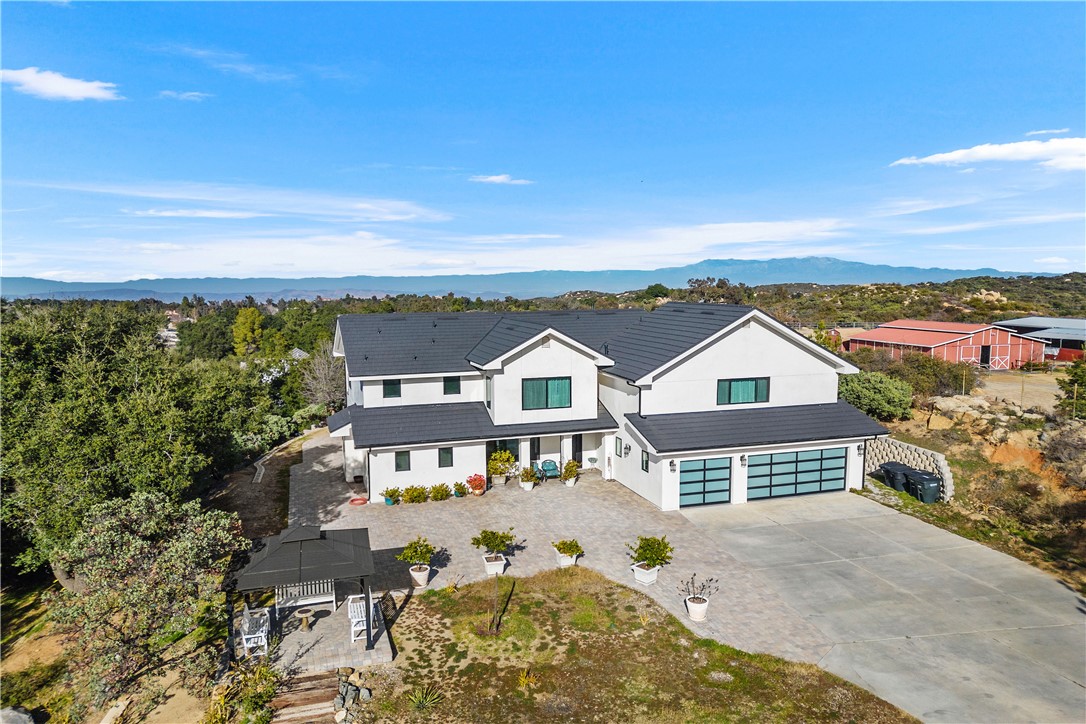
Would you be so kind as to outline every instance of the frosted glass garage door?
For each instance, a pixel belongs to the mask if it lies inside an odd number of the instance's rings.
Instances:
[[[680,461],[680,507],[687,507],[718,503],[728,503],[730,498],[731,457]]]
[[[810,451],[753,455],[748,456],[748,474],[747,495],[749,500],[845,490],[847,448],[839,447]]]

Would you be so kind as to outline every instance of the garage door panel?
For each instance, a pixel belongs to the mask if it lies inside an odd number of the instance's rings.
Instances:
[[[847,448],[839,447],[793,453],[781,453],[752,456],[748,457],[748,499],[790,496],[841,490],[845,489]]]
[[[731,457],[680,461],[680,507],[689,507],[708,504],[725,503],[730,501]]]

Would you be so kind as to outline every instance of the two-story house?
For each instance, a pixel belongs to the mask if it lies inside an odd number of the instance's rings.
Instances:
[[[485,471],[487,458],[496,449],[509,449],[523,466],[549,458],[560,465],[572,458],[615,479],[663,509],[846,489],[862,485],[863,441],[886,434],[886,430],[837,397],[837,376],[857,369],[752,306],[669,303],[652,312],[629,310],[609,311],[376,315],[342,315],[338,320],[333,352],[346,360],[347,407],[329,419],[330,434],[342,438],[346,479],[362,478],[372,493],[413,484],[451,483]]]

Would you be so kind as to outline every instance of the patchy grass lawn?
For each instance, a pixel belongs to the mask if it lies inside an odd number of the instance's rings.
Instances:
[[[391,630],[400,652],[395,673],[374,671],[366,685],[374,688],[375,700],[367,708],[372,720],[464,722],[597,721],[682,722],[693,721],[829,721],[896,722],[916,720],[885,701],[813,665],[794,663],[766,655],[749,654],[693,635],[679,621],[643,595],[578,566],[525,578],[501,578],[502,625],[498,636],[485,635],[493,589],[490,580],[456,590],[431,590],[409,602]],[[411,693],[432,685],[443,697],[440,702],[419,708],[411,703]]]
[[[0,610],[2,614],[2,645],[0,649],[0,707],[21,706],[33,712],[41,720],[66,712],[71,699],[66,694],[67,665],[58,636],[51,634],[43,595],[56,584],[47,571],[21,576],[11,575],[6,578],[11,582],[0,590]]]

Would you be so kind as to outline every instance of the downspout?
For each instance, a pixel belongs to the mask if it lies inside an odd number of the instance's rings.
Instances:
[[[637,388],[638,411],[637,413],[639,418],[644,418],[641,408],[642,402],[641,392],[642,392],[641,388],[637,385],[633,383],[628,380],[625,380],[628,385]]]

